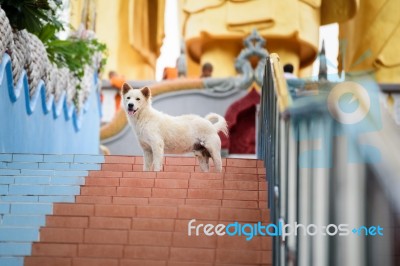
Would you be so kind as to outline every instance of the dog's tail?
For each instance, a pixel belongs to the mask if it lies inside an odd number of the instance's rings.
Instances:
[[[228,129],[226,120],[221,116],[215,113],[209,113],[205,118],[211,122],[218,132],[222,131],[227,137],[228,135]]]

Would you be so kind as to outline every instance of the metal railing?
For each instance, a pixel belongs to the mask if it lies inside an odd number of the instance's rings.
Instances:
[[[343,117],[348,114],[339,111],[340,106],[331,101],[333,87],[339,84],[320,84],[318,93],[307,93],[294,95],[295,91],[289,89],[283,77],[279,57],[275,54],[271,54],[266,65],[260,106],[257,156],[266,163],[271,224],[298,225],[298,234],[291,233],[283,239],[282,235],[273,238],[273,265],[352,265],[400,265],[400,222],[400,154],[397,150],[400,146],[400,131],[391,118],[378,106],[381,116],[371,115],[373,102],[359,98],[360,108],[368,107],[363,123],[373,128],[360,137],[360,126],[349,126]],[[313,235],[314,228],[308,228],[312,223],[322,230]],[[377,234],[378,225],[383,228],[383,236]],[[358,86],[353,83],[345,83],[345,87]],[[309,229],[310,234],[303,233]]]

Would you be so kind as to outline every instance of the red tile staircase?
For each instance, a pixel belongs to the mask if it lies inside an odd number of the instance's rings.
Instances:
[[[53,215],[47,216],[46,225],[40,229],[40,241],[33,244],[31,256],[25,258],[25,266],[45,266],[49,265],[66,266],[124,266],[133,265],[143,266],[152,265],[175,266],[192,265],[196,266],[261,265],[272,265],[272,239],[268,236],[257,236],[247,242],[244,236],[207,236],[203,234],[199,236],[188,236],[188,221],[196,219],[195,223],[226,224],[234,222],[245,223],[269,222],[269,212],[266,205],[267,191],[263,161],[247,159],[223,159],[223,173],[201,173],[195,158],[181,157],[165,157],[163,172],[142,172],[142,157],[117,156],[106,156],[100,171],[90,171],[75,203],[55,203]]]

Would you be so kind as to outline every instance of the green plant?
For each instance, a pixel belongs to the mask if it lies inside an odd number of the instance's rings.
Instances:
[[[94,55],[99,52],[103,54],[102,61],[102,65],[105,64],[105,57],[107,48],[106,45],[100,42],[96,39],[80,39],[71,37],[65,40],[57,39],[56,34],[58,28],[48,23],[41,31],[38,36],[45,46],[50,60],[60,67],[68,67],[77,77],[81,78],[83,75],[83,66],[93,63],[91,61]]]
[[[27,31],[32,33],[36,35],[44,28],[46,24],[50,24],[59,30],[58,31],[63,29],[63,25],[58,19],[56,15],[56,11],[61,5],[61,1],[57,0],[0,0],[1,7],[5,12],[10,22],[12,28],[20,30],[26,29]]]
[[[5,12],[13,29],[20,30],[26,29],[29,32],[36,35],[43,43],[46,49],[49,60],[54,63],[59,67],[67,67],[71,72],[79,81],[76,88],[77,92],[82,89],[81,85],[84,75],[85,66],[92,64],[94,57],[101,53],[102,59],[100,63],[100,67],[105,66],[106,56],[106,45],[93,38],[88,38],[70,37],[63,41],[57,37],[57,33],[65,28],[57,17],[57,10],[61,8],[62,1],[58,0],[0,0],[0,6]],[[80,106],[79,94],[76,94],[73,101],[79,110]],[[80,29],[77,33],[78,36],[89,35],[90,32]]]
[[[100,66],[105,66],[106,57],[106,45],[95,39],[82,39],[71,37],[63,41],[57,37],[57,33],[64,29],[64,25],[59,20],[56,15],[57,10],[61,8],[62,1],[58,0],[0,0],[1,7],[5,12],[10,22],[12,28],[19,30],[25,29],[29,32],[36,35],[43,43],[47,51],[49,60],[54,63],[59,67],[67,67],[81,81],[84,74],[84,66],[92,63],[92,59],[99,51],[102,55],[102,60]]]

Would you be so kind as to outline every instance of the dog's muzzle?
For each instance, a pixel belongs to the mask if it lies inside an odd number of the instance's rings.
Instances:
[[[134,115],[137,111],[138,109],[135,110],[134,108],[134,104],[130,103],[129,102],[127,110],[129,115]]]

